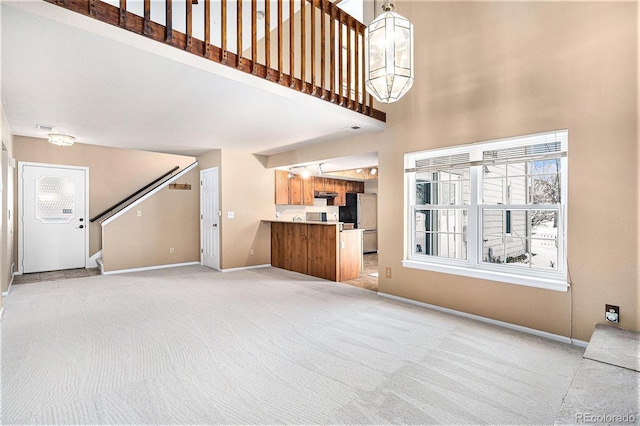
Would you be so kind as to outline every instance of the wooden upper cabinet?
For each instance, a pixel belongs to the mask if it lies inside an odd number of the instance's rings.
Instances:
[[[289,200],[288,204],[293,205],[303,205],[303,179],[298,175],[293,175],[295,176],[289,179]]]
[[[314,205],[314,183],[315,177],[310,177],[305,180],[303,178],[303,205]]]
[[[336,179],[334,183],[334,188],[338,195],[334,198],[328,200],[328,205],[337,206],[346,206],[346,196],[348,181],[344,180]]]
[[[284,171],[280,171],[276,170],[275,173],[275,204],[280,205],[289,204],[289,185],[288,172]]]
[[[314,205],[314,191],[338,192],[338,196],[333,199],[328,199],[327,205],[338,206],[346,206],[346,193],[364,193],[364,182],[350,181],[339,179],[320,177],[311,177],[308,179],[303,179],[299,174],[289,179],[287,171],[275,171],[275,203],[278,205]]]
[[[330,178],[324,178],[324,185],[325,189],[324,190],[328,192],[334,192],[335,190],[335,183],[336,179]]]

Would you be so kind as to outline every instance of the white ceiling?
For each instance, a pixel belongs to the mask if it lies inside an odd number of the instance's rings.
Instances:
[[[148,39],[42,1],[6,1],[2,4],[2,102],[11,131],[16,135],[46,137],[47,131],[37,130],[37,125],[53,125],[57,130],[72,133],[80,143],[196,156],[214,149],[227,149],[267,155],[306,145],[384,129],[384,123],[346,109]],[[373,165],[368,157],[346,159],[357,168]],[[351,126],[359,126],[361,130],[352,130]]]

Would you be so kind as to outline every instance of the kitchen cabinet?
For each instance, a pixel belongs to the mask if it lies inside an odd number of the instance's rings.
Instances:
[[[338,195],[334,198],[328,200],[328,205],[335,206],[346,206],[346,196],[348,183],[349,181],[338,179],[337,178],[334,182],[335,191]]]
[[[298,175],[293,175],[295,176],[289,179],[289,200],[288,204],[293,205],[303,205],[303,179]]]
[[[314,183],[312,178],[304,179],[300,175],[295,175],[291,178],[288,177],[288,172],[284,171],[275,171],[275,203],[278,205],[314,205]]]
[[[338,223],[331,224],[323,223],[308,223],[271,221],[271,263],[273,267],[284,269],[335,281],[342,281],[357,278],[362,268],[362,234],[361,230],[341,231]]]
[[[275,204],[278,205],[289,204],[289,186],[288,172],[284,171],[275,171]]]
[[[335,192],[335,183],[336,179],[323,177],[314,177],[314,190],[316,191]]]
[[[280,205],[314,205],[314,191],[333,192],[339,193],[334,199],[328,199],[328,205],[333,206],[346,206],[346,193],[364,193],[364,182],[351,181],[324,177],[312,177],[305,179],[297,175],[289,179],[287,171],[275,171],[275,204]]]

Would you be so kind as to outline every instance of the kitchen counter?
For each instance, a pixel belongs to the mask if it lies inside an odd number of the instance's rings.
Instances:
[[[274,219],[270,220],[266,219],[263,219],[264,222],[281,223],[285,223],[306,224],[327,225],[331,225],[333,226],[342,224],[345,222],[329,221],[324,222],[320,221],[300,220],[286,220]]]
[[[340,230],[342,222],[336,222],[277,220],[263,220],[271,224],[271,262],[272,266],[334,281],[345,281],[358,277],[362,266],[362,243],[361,230]]]
[[[290,220],[268,219],[263,219],[262,222],[279,223],[307,224],[320,225],[330,226],[343,225],[345,222],[328,221],[324,222],[320,221],[300,220],[302,221],[294,220]],[[342,229],[341,227],[340,232],[349,232],[351,231],[362,232],[366,230],[362,229]]]

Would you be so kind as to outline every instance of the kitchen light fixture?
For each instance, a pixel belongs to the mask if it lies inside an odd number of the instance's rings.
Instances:
[[[372,175],[375,175],[377,172],[377,168],[373,167],[375,168],[371,168],[370,170],[370,174]]]
[[[323,163],[320,163],[318,166],[318,173],[319,175],[323,175],[324,173],[323,168],[322,170]]]
[[[395,5],[388,0],[384,1],[382,8],[384,12],[370,23],[365,32],[365,79],[366,91],[378,101],[384,103],[392,103],[397,101],[411,88],[414,78],[414,57],[413,26],[410,21],[393,11]]]
[[[53,144],[63,147],[74,145],[75,137],[67,134],[57,133],[50,133],[48,137],[48,141]]]
[[[310,176],[311,175],[309,171],[306,167],[303,167],[301,172],[300,175],[303,179],[308,179]]]
[[[294,177],[294,174],[293,174],[291,169],[289,169],[288,174],[287,178],[288,177],[290,179]]]

